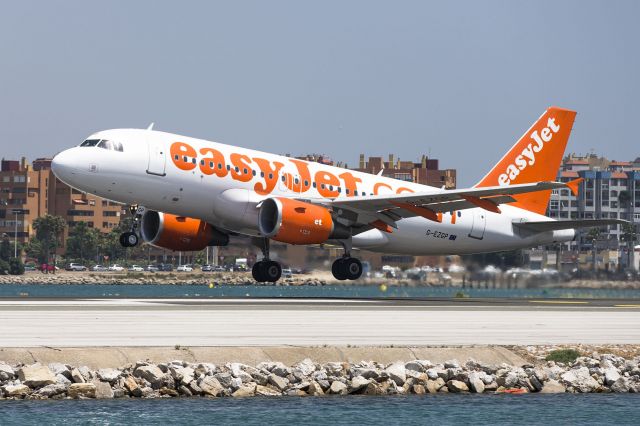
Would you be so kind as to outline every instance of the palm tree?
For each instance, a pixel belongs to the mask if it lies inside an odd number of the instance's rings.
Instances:
[[[52,248],[55,256],[59,242],[59,239],[66,226],[64,218],[47,214],[47,215],[39,217],[33,221],[33,226],[36,232],[36,238],[41,241],[44,252],[44,258],[46,263],[49,263],[50,251],[51,253]]]
[[[591,242],[592,246],[592,266],[594,274],[597,273],[596,256],[597,258],[597,241],[599,238],[601,232],[599,228],[595,227],[590,229],[585,238],[586,240]]]

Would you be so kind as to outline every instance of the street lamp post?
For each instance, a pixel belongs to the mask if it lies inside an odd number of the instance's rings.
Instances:
[[[24,213],[23,209],[14,209],[11,211],[15,214],[14,233],[14,258],[17,258],[17,243],[18,223],[18,215],[20,214],[24,214]]]

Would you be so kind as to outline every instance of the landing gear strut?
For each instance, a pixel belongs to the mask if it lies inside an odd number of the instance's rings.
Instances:
[[[253,278],[258,282],[275,282],[279,280],[282,273],[282,266],[277,262],[269,259],[269,238],[264,238],[261,242],[260,247],[263,254],[263,260],[257,262],[253,265],[252,272]]]
[[[142,206],[132,205],[129,208],[130,212],[133,217],[133,219],[131,231],[122,233],[119,238],[120,244],[124,247],[133,247],[137,245],[139,241],[139,234],[138,230],[141,219],[146,209]]]
[[[343,256],[335,260],[332,265],[332,273],[335,278],[339,280],[357,280],[362,274],[363,270],[362,263],[356,258],[351,257],[350,253],[351,251],[351,240],[341,241],[343,245],[345,252]]]

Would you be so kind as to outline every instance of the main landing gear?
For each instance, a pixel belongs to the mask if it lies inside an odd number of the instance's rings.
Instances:
[[[351,247],[351,240],[341,241],[345,251],[344,255],[333,262],[332,267],[332,275],[338,280],[357,280],[362,274],[363,270],[362,263],[356,258],[350,257]]]
[[[263,254],[263,260],[257,262],[253,265],[252,272],[253,278],[258,282],[275,282],[280,279],[282,272],[282,267],[278,262],[269,260],[269,238],[263,238],[260,247]]]
[[[139,242],[139,234],[138,230],[141,219],[146,209],[142,206],[133,205],[129,207],[131,215],[133,216],[133,219],[131,231],[122,233],[119,238],[120,244],[124,247],[132,247],[136,246]]]

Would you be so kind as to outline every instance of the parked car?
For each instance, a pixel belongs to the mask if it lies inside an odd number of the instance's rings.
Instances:
[[[144,270],[144,268],[138,265],[133,265],[127,269],[130,271],[133,272],[143,272]]]
[[[124,267],[120,265],[116,264],[112,264],[114,265],[109,266],[108,270],[111,271],[118,271],[116,272],[124,271]]]
[[[158,267],[159,271],[168,272],[174,271],[173,270],[173,265],[168,263],[163,263],[165,264],[159,264]]]
[[[217,265],[213,267],[213,272],[224,272],[225,270],[225,268],[224,267],[220,265]]]
[[[85,266],[78,263],[69,263],[66,267],[65,269],[68,271],[86,271],[87,269]]]
[[[91,268],[93,272],[101,272],[108,271],[108,268],[102,265],[96,265]]]
[[[282,270],[281,277],[284,278],[291,278],[292,276],[292,270],[289,268],[283,268]]]
[[[193,271],[193,270],[192,266],[187,264],[188,265],[179,265],[176,269],[177,272],[189,272]]]
[[[37,267],[33,265],[25,265],[24,268],[25,272],[32,272],[37,270]]]
[[[145,269],[146,271],[151,272],[158,272],[160,270],[159,266],[153,265],[147,265]]]
[[[201,270],[204,272],[211,272],[213,271],[213,267],[214,266],[206,264],[208,265],[202,265]]]

